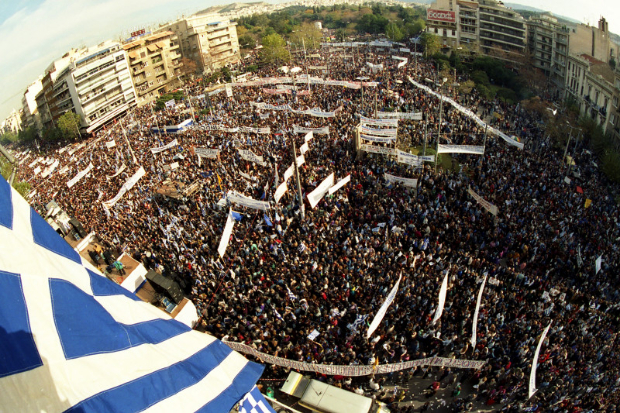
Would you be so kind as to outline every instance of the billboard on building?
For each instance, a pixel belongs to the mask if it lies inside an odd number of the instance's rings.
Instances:
[[[455,23],[456,19],[455,16],[455,12],[451,11],[428,9],[427,12],[427,20],[432,21],[437,21]]]

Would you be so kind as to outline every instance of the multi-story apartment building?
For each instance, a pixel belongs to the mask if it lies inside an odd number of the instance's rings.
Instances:
[[[438,35],[442,40],[443,47],[450,47],[467,46],[470,50],[504,59],[511,60],[524,55],[526,46],[527,32],[525,21],[521,15],[496,0],[436,0],[430,7],[427,13],[427,31]]]
[[[612,109],[613,97],[617,95],[615,85],[616,81],[620,86],[620,81],[616,80],[617,76],[608,64],[591,56],[586,54],[580,55],[570,55],[568,61],[566,79],[566,95],[574,100],[579,107],[581,115],[586,115],[592,118],[606,130],[610,124],[616,123],[611,121]]]
[[[620,65],[617,65],[614,74],[614,92],[612,97],[612,101],[610,109],[610,113],[607,128],[607,130],[615,139],[620,145]]]
[[[528,48],[533,65],[543,71],[550,79],[558,90],[563,90],[566,80],[566,69],[569,51],[569,30],[565,25],[559,24],[556,18],[548,14],[544,14],[536,17],[532,17],[527,21],[528,43]]]
[[[19,111],[13,110],[2,123],[0,127],[2,133],[6,132],[10,132],[17,133],[22,129],[22,117]]]
[[[42,80],[42,90],[36,97],[37,107],[44,128],[51,128],[64,113],[71,111],[79,115],[82,120],[81,129],[89,133],[99,128],[135,104],[135,94],[124,49],[118,42],[106,41],[94,47],[71,51],[48,67]]]
[[[39,78],[28,86],[22,98],[22,106],[24,122],[24,128],[33,128],[40,131],[42,127],[40,117],[37,106],[36,96],[42,89],[42,78]]]
[[[159,96],[179,86],[179,78],[182,66],[178,40],[177,36],[172,31],[166,31],[148,35],[123,45],[129,59],[130,72],[136,93],[136,104],[141,106],[154,100]]]
[[[198,14],[163,25],[158,32],[173,31],[179,39],[182,56],[192,60],[197,63],[197,68],[200,72],[207,73],[220,68],[229,63],[235,63],[240,61],[240,55],[236,27],[236,23],[215,14]]]

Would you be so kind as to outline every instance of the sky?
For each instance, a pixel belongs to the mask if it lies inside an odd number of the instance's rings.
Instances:
[[[188,15],[213,5],[232,2],[228,0],[0,0],[0,79],[0,120],[8,116],[12,109],[20,110],[22,96],[28,85],[38,78],[52,62],[73,47],[92,46],[110,38],[118,38],[122,31],[126,33],[156,24],[175,19],[182,14]],[[552,12],[596,25],[601,14],[609,21],[610,31],[620,34],[620,7],[612,6],[613,1],[591,0],[512,0],[512,2],[548,10]]]

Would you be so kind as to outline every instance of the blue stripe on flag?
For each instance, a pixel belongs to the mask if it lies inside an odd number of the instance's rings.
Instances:
[[[12,195],[11,189],[7,181],[0,178],[0,225],[7,227],[7,228],[12,229],[13,218],[13,214]]]
[[[73,284],[61,279],[49,279],[53,316],[66,359],[71,359],[93,354],[113,352],[145,344],[156,344],[191,330],[188,326],[174,320],[157,319],[131,325],[122,324],[117,322],[94,297],[89,295]]]
[[[218,341],[214,341],[208,346],[186,359],[182,361],[117,387],[95,395],[66,410],[66,413],[73,413],[91,411],[116,411],[120,412],[141,411],[161,401],[173,396],[182,390],[198,383],[222,362],[232,351],[229,347]],[[210,411],[217,411],[228,412],[237,401],[241,398],[242,394],[235,398],[228,408],[224,408],[221,403],[228,402],[227,398],[220,400],[231,387],[235,387],[240,381],[246,390],[249,387],[259,379],[263,367],[253,363],[249,363],[236,377],[232,385],[209,404],[213,406]]]
[[[230,386],[213,400],[197,411],[197,413],[211,413],[215,411],[229,412],[232,408],[247,392],[245,389],[252,386],[260,378],[265,366],[255,363],[248,363],[235,378],[232,385]]]
[[[131,293],[124,288],[117,284],[113,282],[111,282],[106,278],[96,274],[87,268],[87,271],[90,277],[90,285],[93,291],[94,296],[101,296],[122,295],[133,300],[139,302],[143,302],[136,295]]]
[[[0,377],[30,370],[43,365],[30,328],[28,311],[23,293],[21,278],[18,274],[0,271]]]
[[[81,259],[78,253],[66,242],[59,242],[59,235],[54,230],[34,209],[30,208],[30,217],[34,242],[38,245],[75,262],[81,265]]]

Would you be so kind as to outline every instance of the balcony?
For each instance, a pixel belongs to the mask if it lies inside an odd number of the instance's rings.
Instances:
[[[522,39],[517,40],[509,39],[503,38],[505,37],[494,36],[493,33],[488,34],[481,30],[480,33],[480,38],[481,40],[485,39],[492,42],[497,42],[506,44],[513,47],[517,47],[521,49],[525,47],[524,43],[523,43]]]

